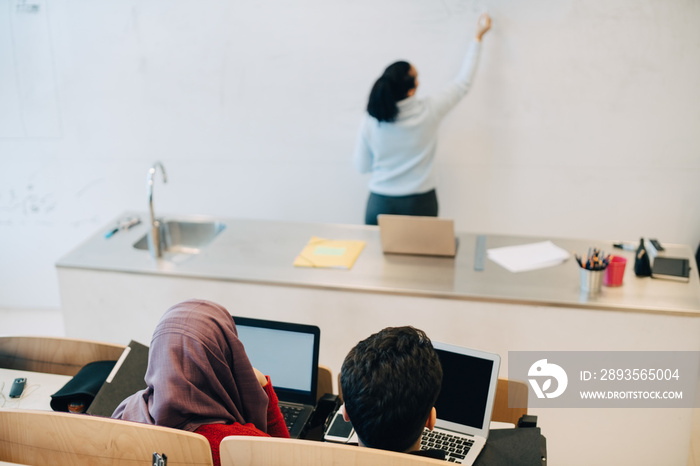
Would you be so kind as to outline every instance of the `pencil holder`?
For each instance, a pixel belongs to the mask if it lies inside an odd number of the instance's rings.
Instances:
[[[602,286],[603,278],[605,271],[603,270],[590,270],[583,268],[579,268],[580,274],[580,286],[582,291],[586,292],[590,295],[596,294],[600,292]]]

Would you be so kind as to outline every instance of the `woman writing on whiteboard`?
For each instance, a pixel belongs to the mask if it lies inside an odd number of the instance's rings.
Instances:
[[[366,115],[362,122],[354,155],[354,163],[359,173],[371,173],[369,185],[370,193],[366,209],[365,224],[376,225],[378,214],[438,216],[438,208],[433,167],[436,148],[438,127],[445,116],[468,93],[478,63],[481,39],[491,26],[491,20],[487,13],[479,18],[475,39],[470,45],[458,74],[454,80],[440,92],[422,99],[415,98],[418,81],[417,70],[410,64],[402,60],[391,64],[377,80],[370,93]]]

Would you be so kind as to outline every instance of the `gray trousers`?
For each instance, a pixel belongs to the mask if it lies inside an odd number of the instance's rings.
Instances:
[[[402,196],[390,196],[382,195],[370,192],[366,210],[365,223],[368,225],[377,225],[377,215],[382,214],[425,216],[438,217],[438,203],[435,189],[425,193]]]

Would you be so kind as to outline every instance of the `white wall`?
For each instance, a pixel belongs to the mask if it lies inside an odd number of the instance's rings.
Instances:
[[[700,238],[700,2],[691,0],[351,0],[271,0],[267,2],[155,0],[0,0],[0,307],[59,307],[58,287],[53,265],[56,260],[125,209],[146,210],[145,180],[148,168],[156,159],[164,162],[170,181],[155,185],[156,210],[162,212],[347,223],[362,222],[367,180],[353,171],[350,156],[370,85],[388,63],[401,58],[414,62],[420,74],[420,96],[437,89],[455,74],[479,13],[488,8],[493,18],[493,29],[485,38],[481,64],[473,90],[443,124],[438,156],[440,215],[456,218],[458,230],[558,237],[636,240],[642,235],[696,247]]]

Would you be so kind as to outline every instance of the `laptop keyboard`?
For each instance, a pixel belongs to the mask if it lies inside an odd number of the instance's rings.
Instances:
[[[421,441],[421,450],[439,449],[446,452],[446,460],[452,462],[461,463],[474,443],[471,439],[443,432],[433,431],[425,429]]]
[[[299,407],[284,405],[280,405],[280,410],[283,416],[288,430],[291,431],[296,421],[303,409]]]

